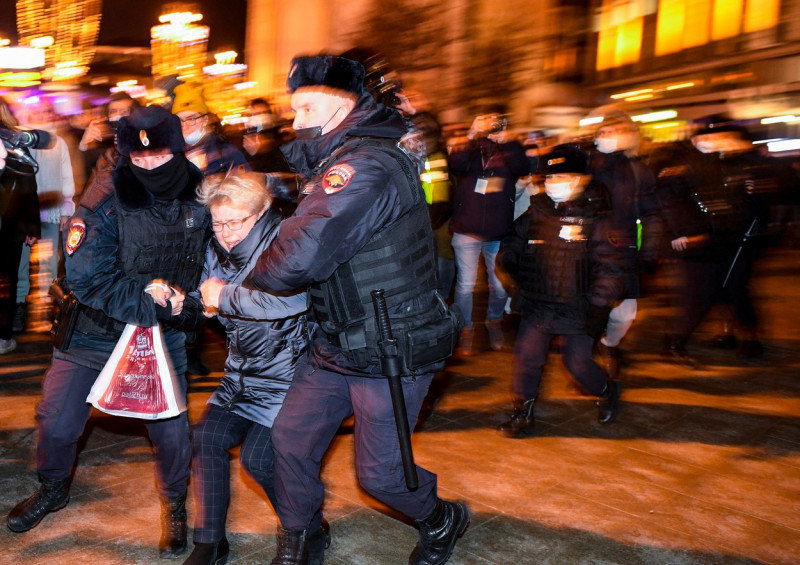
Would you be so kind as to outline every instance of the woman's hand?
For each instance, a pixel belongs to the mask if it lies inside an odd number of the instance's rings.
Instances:
[[[211,278],[206,280],[200,285],[201,299],[207,316],[213,316],[219,311],[219,301],[222,290],[226,284],[226,283],[216,278]]]

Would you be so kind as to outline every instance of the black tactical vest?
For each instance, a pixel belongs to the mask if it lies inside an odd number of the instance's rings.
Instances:
[[[589,239],[591,235],[592,219],[580,216],[564,216],[554,215],[546,211],[534,209],[528,229],[526,246],[520,259],[519,270],[520,293],[527,300],[566,304],[575,302],[588,294],[590,280]]]
[[[186,292],[197,288],[202,272],[205,255],[205,233],[211,217],[205,207],[195,202],[178,202],[171,211],[175,219],[158,217],[149,209],[126,210],[115,199],[114,209],[117,216],[119,239],[119,255],[116,263],[129,276],[145,285],[156,279],[163,279]],[[124,324],[110,318],[100,311],[83,306],[76,327],[81,332],[99,335],[119,335],[124,328]]]
[[[415,198],[415,206],[397,221],[377,232],[353,258],[339,267],[329,279],[308,289],[312,308],[321,327],[333,344],[338,346],[358,364],[363,366],[380,361],[380,355],[371,290],[383,289],[395,336],[409,328],[423,325],[441,314],[433,308],[431,312],[403,314],[392,313],[393,307],[438,288],[438,274],[435,256],[435,242],[425,201],[419,178],[405,154],[393,144],[376,140],[361,140],[358,145],[370,145],[393,156],[401,166],[402,171],[395,174],[394,180],[401,189],[410,190]]]

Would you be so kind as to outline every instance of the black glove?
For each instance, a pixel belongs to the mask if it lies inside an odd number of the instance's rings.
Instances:
[[[587,334],[595,340],[598,340],[602,335],[607,324],[611,308],[607,307],[591,305],[590,303],[587,313],[586,330]]]

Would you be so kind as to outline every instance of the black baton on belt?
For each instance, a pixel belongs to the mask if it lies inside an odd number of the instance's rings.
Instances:
[[[383,289],[371,291],[379,335],[379,345],[381,352],[381,366],[382,372],[388,379],[406,483],[410,491],[418,488],[418,479],[414,462],[401,378],[402,372],[401,358],[399,354],[397,342],[393,336]]]

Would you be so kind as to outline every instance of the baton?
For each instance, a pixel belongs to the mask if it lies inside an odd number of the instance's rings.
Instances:
[[[383,289],[372,290],[371,293],[379,335],[379,345],[381,352],[381,366],[382,372],[387,378],[389,385],[398,438],[406,484],[409,490],[416,490],[418,486],[418,479],[415,466],[410,438],[410,434],[401,378],[402,371],[401,358],[398,350],[397,341],[393,336]]]
[[[752,231],[755,227],[757,222],[757,217],[753,219],[753,220],[748,229],[745,233],[741,243],[732,261],[724,280],[722,284],[722,288],[725,288],[728,282],[730,276],[746,242],[749,237],[753,235]]]

